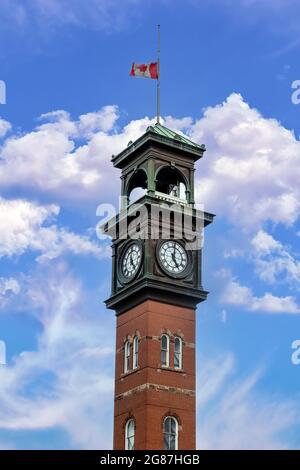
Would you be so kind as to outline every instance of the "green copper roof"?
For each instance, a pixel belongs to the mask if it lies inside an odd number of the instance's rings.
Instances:
[[[201,148],[202,146],[192,141],[185,136],[182,135],[177,133],[158,123],[157,123],[153,126],[149,126],[147,130],[148,131],[153,132],[161,136],[173,139],[177,141],[179,141],[183,143],[197,148]]]
[[[145,133],[136,140],[134,142],[130,141],[125,149],[123,149],[118,155],[112,155],[112,161],[115,167],[122,168],[128,159],[133,159],[136,153],[141,151],[142,146],[154,144],[167,146],[174,151],[187,154],[196,161],[203,156],[205,149],[205,145],[200,145],[192,141],[187,137],[177,133],[160,124],[156,123],[156,124],[148,127]]]

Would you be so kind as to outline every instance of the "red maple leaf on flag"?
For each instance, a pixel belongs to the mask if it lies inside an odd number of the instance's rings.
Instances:
[[[156,62],[140,64],[134,63],[133,61],[132,66],[130,73],[131,76],[135,76],[154,79],[158,79],[159,72],[158,71],[158,63]]]
[[[147,68],[148,68],[146,64],[141,64],[136,67],[140,70],[140,71],[144,73],[145,71],[146,73]]]

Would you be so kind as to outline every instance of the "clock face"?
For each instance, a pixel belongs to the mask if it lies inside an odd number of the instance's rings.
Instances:
[[[123,256],[122,263],[122,273],[124,277],[128,280],[132,279],[134,277],[138,270],[140,266],[142,257],[142,253],[140,245],[137,243],[132,243],[126,250]]]
[[[166,241],[161,244],[159,251],[159,256],[160,262],[162,266],[169,274],[178,275],[184,272],[187,267],[188,261],[188,257],[186,251],[181,244],[175,241]]]

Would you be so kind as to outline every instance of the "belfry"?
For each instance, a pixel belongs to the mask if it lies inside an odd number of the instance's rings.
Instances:
[[[114,449],[158,450],[195,449],[196,444],[195,329],[195,314],[197,304],[205,300],[208,294],[202,287],[201,265],[203,228],[212,222],[214,216],[196,207],[194,196],[194,182],[195,162],[203,156],[206,148],[158,123],[147,128],[145,133],[134,142],[130,142],[122,152],[112,157],[112,164],[121,171],[121,185],[122,207],[118,215],[107,223],[102,230],[112,237],[112,292],[105,305],[116,312],[116,351],[114,429]],[[139,187],[144,193],[136,200],[132,201],[132,194]]]

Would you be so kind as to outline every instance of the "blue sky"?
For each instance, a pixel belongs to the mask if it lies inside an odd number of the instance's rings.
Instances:
[[[131,61],[150,61],[156,58],[156,23],[161,23],[161,108],[165,124],[207,146],[205,157],[198,165],[196,176],[197,201],[217,215],[215,223],[206,230],[204,264],[204,287],[211,292],[207,301],[199,306],[197,316],[198,356],[198,448],[300,448],[299,384],[300,366],[291,364],[292,342],[300,337],[300,272],[299,107],[291,103],[292,81],[299,79],[299,5],[293,0],[122,1],[84,0],[9,0],[0,6],[0,79],[7,83],[7,103],[0,106],[0,339],[6,343],[7,364],[0,367],[0,448],[34,449],[111,447],[114,361],[114,315],[103,304],[110,291],[109,243],[98,240],[95,233],[97,205],[117,201],[119,172],[113,169],[109,158],[143,133],[155,115],[155,82],[129,78]]]

